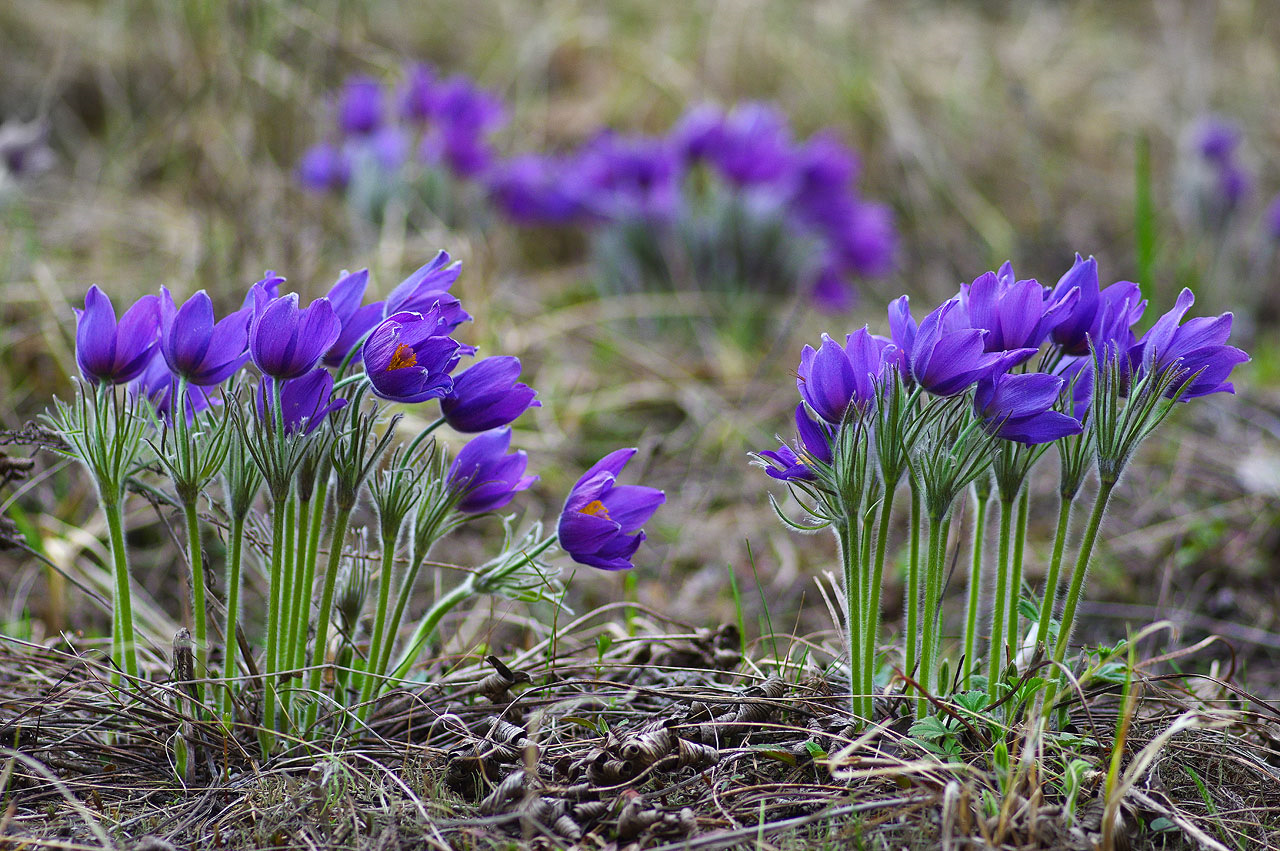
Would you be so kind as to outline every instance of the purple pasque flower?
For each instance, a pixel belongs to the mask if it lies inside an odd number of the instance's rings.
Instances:
[[[889,304],[887,312],[890,329],[890,339],[894,346],[888,360],[907,383],[913,383],[910,372],[909,357],[914,345],[918,327],[910,311],[909,296],[903,295]]]
[[[349,154],[336,146],[325,143],[321,143],[308,148],[299,160],[296,171],[297,178],[304,188],[317,192],[344,190],[351,179],[352,166]]]
[[[816,479],[811,464],[813,460],[830,466],[833,459],[831,447],[832,428],[824,423],[812,420],[803,402],[796,407],[795,418],[799,439],[795,451],[784,443],[775,451],[763,451],[757,454],[771,463],[764,471],[773,478],[785,481]]]
[[[785,175],[791,164],[792,148],[790,129],[784,115],[773,106],[758,102],[747,102],[739,105],[725,117],[719,129],[708,142],[707,157],[721,175],[732,183],[742,186],[763,184],[773,181]]]
[[[375,394],[390,401],[416,403],[446,396],[454,389],[450,374],[460,360],[461,350],[459,343],[448,336],[447,324],[438,305],[424,312],[402,311],[391,315],[374,328],[364,343],[362,354],[365,370]]]
[[[1242,139],[1240,127],[1234,122],[1220,116],[1209,115],[1202,119],[1196,129],[1194,135],[1195,147],[1202,158],[1216,162],[1225,162],[1233,156]]]
[[[264,375],[283,381],[299,377],[312,370],[335,343],[341,331],[342,324],[328,298],[317,299],[304,309],[299,309],[299,298],[296,293],[272,299],[264,287],[255,286],[253,292],[255,300],[249,338],[250,355],[254,363]]]
[[[128,392],[135,397],[145,398],[168,426],[173,424],[172,415],[175,395],[178,389],[178,382],[162,357],[153,357],[145,368],[128,386]],[[204,387],[189,384],[186,391],[186,419],[189,424],[194,422],[195,417],[215,404],[223,404],[220,395],[215,395]]]
[[[473,438],[459,451],[446,476],[447,487],[459,497],[455,509],[463,513],[476,514],[497,510],[509,504],[517,492],[527,490],[539,477],[525,474],[527,459],[525,451],[508,453],[511,437],[510,428],[501,428],[482,433]]]
[[[486,178],[487,189],[494,202],[509,219],[520,225],[566,225],[582,217],[584,213],[584,194],[578,181],[571,177],[577,161],[561,156],[548,156],[530,153],[511,158],[494,167]]]
[[[171,372],[193,385],[210,386],[223,382],[242,367],[249,358],[249,325],[252,318],[252,310],[242,308],[215,323],[212,302],[205,290],[198,291],[178,309],[167,288],[162,287],[159,301],[161,341],[160,350]]]
[[[334,380],[331,373],[321,366],[300,377],[282,381],[280,385],[280,411],[285,434],[311,434],[332,413],[345,407],[349,402],[345,399],[333,399]],[[275,379],[266,375],[260,382],[256,396],[256,410],[259,421],[274,425],[275,395]]]
[[[346,80],[338,96],[338,123],[343,132],[352,135],[369,135],[382,126],[384,118],[384,94],[381,82],[374,78],[364,75],[353,75]]]
[[[1048,298],[1051,303],[1069,296],[1073,289],[1079,293],[1074,304],[1063,311],[1049,338],[1067,355],[1081,356],[1089,353],[1090,347],[1122,350],[1132,344],[1132,326],[1141,318],[1146,306],[1137,284],[1121,280],[1100,291],[1096,260],[1092,256],[1086,260],[1077,253],[1073,266],[1056,284]]]
[[[616,478],[636,451],[633,447],[614,451],[589,468],[570,490],[559,520],[558,537],[560,545],[573,560],[582,564],[606,570],[623,570],[632,568],[631,559],[645,538],[642,526],[665,500],[665,494],[660,490],[643,486],[616,486]]]
[[[434,88],[430,101],[430,117],[433,123],[422,144],[422,155],[429,161],[443,162],[454,173],[463,177],[473,177],[487,169],[494,158],[487,137],[506,120],[505,108],[497,96],[480,88],[467,78],[459,75],[437,84]]]
[[[887,205],[846,198],[841,202],[831,206],[831,217],[824,226],[823,232],[842,268],[854,274],[866,277],[878,277],[887,274],[893,267],[897,244],[897,232],[893,222],[893,213]]]
[[[453,392],[440,400],[442,416],[454,430],[465,433],[483,432],[509,424],[531,407],[540,407],[541,403],[535,399],[536,391],[516,381],[521,371],[521,363],[517,357],[499,356],[482,359],[453,378]]]
[[[1081,433],[1083,429],[1081,422],[1054,409],[1065,384],[1064,377],[1042,373],[1006,374],[980,379],[975,390],[974,408],[989,433],[996,437],[1029,445],[1048,443],[1066,436]]]
[[[993,352],[1027,348],[1038,350],[1055,326],[1066,318],[1080,297],[1080,290],[1072,287],[1054,299],[1049,298],[1051,291],[1033,279],[1016,280],[1011,265],[1006,261],[997,273],[987,272],[962,288],[960,297],[972,326],[989,332],[984,341],[985,351]]]
[[[1218,392],[1234,393],[1234,387],[1227,379],[1236,365],[1249,361],[1250,357],[1241,349],[1225,344],[1230,334],[1233,317],[1229,311],[1216,317],[1197,317],[1180,324],[1184,315],[1194,302],[1194,296],[1190,289],[1184,288],[1178,297],[1174,308],[1159,318],[1142,338],[1130,356],[1136,361],[1140,358],[1142,369],[1149,374],[1173,367],[1182,369],[1181,377],[1172,384],[1166,394],[1171,398],[1181,393],[1180,399],[1186,400]]]
[[[1011,366],[1026,360],[1035,350],[1020,349],[1004,352],[986,352],[984,341],[988,331],[968,327],[960,299],[953,297],[923,319],[916,330],[907,361],[911,378],[928,392],[940,396],[952,396],[963,392],[980,380],[1005,371]]]
[[[400,115],[410,122],[420,124],[426,123],[431,116],[437,82],[437,78],[433,67],[423,63],[414,63],[407,69],[405,81],[400,94]]]
[[[875,400],[877,382],[883,374],[890,341],[872,334],[864,327],[846,336],[845,346],[841,345],[824,333],[818,350],[808,345],[803,348],[797,374],[797,387],[804,402],[826,422],[839,426],[851,413],[863,411]]]
[[[84,378],[91,383],[117,384],[127,382],[139,376],[153,358],[159,339],[159,301],[156,295],[145,295],[127,309],[118,323],[111,299],[96,285],[92,285],[86,294],[84,310],[74,309],[76,317],[76,361]]]
[[[450,333],[460,325],[472,318],[461,306],[460,301],[448,291],[460,274],[462,261],[451,261],[450,255],[442,249],[433,259],[412,273],[394,289],[385,301],[384,316],[406,311],[427,312],[438,305],[441,317],[448,327],[445,333]]]
[[[326,296],[341,324],[341,330],[336,340],[324,356],[323,363],[328,366],[337,367],[343,362],[355,347],[361,343],[370,330],[383,319],[385,303],[380,301],[366,305],[362,303],[369,279],[368,268],[352,273],[343,271]]]
[[[675,217],[681,202],[679,182],[683,170],[674,148],[668,139],[636,136],[628,137],[605,131],[589,142],[578,156],[578,176],[585,186],[585,204],[590,212],[605,219],[640,219],[654,221],[667,221]]]
[[[719,106],[704,102],[688,110],[677,122],[671,132],[670,136],[678,153],[690,163],[708,159],[714,151],[718,149],[724,134],[725,113]]]
[[[860,168],[858,157],[831,132],[819,132],[795,148],[790,164],[791,174],[791,204],[802,218],[822,221],[830,204],[849,197]]]
[[[826,263],[821,268],[814,280],[810,293],[810,298],[819,311],[829,314],[837,314],[849,312],[857,302],[857,291],[832,263]]]

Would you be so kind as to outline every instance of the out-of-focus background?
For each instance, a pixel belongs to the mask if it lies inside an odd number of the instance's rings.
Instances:
[[[884,304],[903,292],[927,306],[1008,259],[1020,275],[1053,285],[1078,252],[1097,256],[1104,281],[1142,280],[1151,318],[1168,309],[1182,285],[1196,289],[1198,313],[1231,309],[1252,363],[1238,371],[1237,396],[1206,399],[1180,413],[1136,463],[1105,531],[1083,637],[1120,637],[1125,626],[1169,616],[1190,636],[1217,631],[1235,642],[1249,685],[1270,690],[1280,679],[1280,350],[1275,337],[1280,230],[1267,209],[1280,184],[1280,8],[1270,2],[902,2],[521,2],[517,0],[286,3],[143,0],[97,3],[10,0],[0,6],[0,120],[26,124],[0,182],[0,425],[16,429],[72,387],[75,306],[95,282],[122,303],[164,285],[183,296],[205,287],[225,311],[269,268],[308,298],[323,294],[342,270],[369,266],[379,298],[442,247],[464,262],[456,292],[477,320],[460,333],[488,354],[518,354],[544,406],[521,419],[515,435],[542,479],[525,511],[551,518],[569,484],[604,451],[625,444],[641,448],[633,475],[669,493],[629,579],[579,568],[570,590],[584,606],[626,596],[697,627],[733,618],[732,570],[753,634],[766,608],[774,629],[806,631],[830,622],[812,579],[835,565],[831,541],[788,533],[775,519],[766,494],[786,495],[747,458],[790,433],[800,346],[864,325],[885,334]],[[402,215],[363,220],[341,198],[304,191],[294,174],[303,151],[323,137],[336,91],[351,73],[389,78],[410,61],[430,62],[441,75],[465,74],[503,99],[510,119],[492,140],[499,152],[566,149],[605,127],[661,134],[693,104],[768,101],[785,113],[799,137],[827,127],[860,155],[860,192],[891,207],[899,237],[892,274],[860,283],[858,303],[836,315],[780,299],[778,321],[753,345],[669,339],[629,317],[644,310],[643,298],[614,305],[597,297],[583,244],[571,234],[521,230],[498,217],[471,226]],[[71,573],[90,573],[102,546],[92,495],[72,469],[48,465],[9,507],[28,539]],[[39,563],[9,558],[1,618],[11,631],[100,627],[103,616]],[[1196,140],[1206,121],[1226,121],[1240,133],[1229,215],[1207,216]],[[1044,569],[1054,481],[1036,482],[1030,577]],[[137,544],[169,545],[155,511],[140,500],[130,511]],[[165,609],[164,564],[172,554],[139,559],[139,579]],[[445,558],[467,559],[464,537]]]

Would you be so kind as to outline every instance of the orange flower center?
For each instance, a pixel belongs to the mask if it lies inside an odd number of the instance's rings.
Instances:
[[[593,500],[581,509],[579,513],[600,517],[607,520],[611,520],[606,506],[599,500]]]
[[[401,343],[395,349],[387,370],[392,371],[414,366],[416,365],[416,355],[412,348],[407,344]]]

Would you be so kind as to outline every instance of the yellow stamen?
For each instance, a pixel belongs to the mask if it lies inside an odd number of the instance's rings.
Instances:
[[[579,513],[600,517],[607,520],[611,520],[606,506],[599,500],[593,500],[581,509]]]
[[[387,370],[392,371],[414,366],[416,365],[416,355],[412,348],[407,344],[401,343],[395,349]]]

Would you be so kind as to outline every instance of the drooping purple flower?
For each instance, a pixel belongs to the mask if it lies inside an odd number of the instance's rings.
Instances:
[[[797,371],[797,387],[803,400],[826,422],[839,426],[852,412],[862,411],[875,400],[877,382],[884,373],[886,349],[891,345],[889,341],[872,334],[864,327],[846,336],[846,342],[843,347],[824,333],[819,349],[805,345]]]
[[[648,137],[627,137],[605,131],[588,143],[578,156],[578,176],[585,186],[585,204],[593,214],[608,220],[625,220],[638,219],[661,222],[671,220],[680,208],[681,196],[678,181],[682,175],[679,161],[672,146],[667,139]]]
[[[178,380],[169,369],[163,357],[152,357],[145,369],[127,386],[130,395],[147,399],[166,424],[172,425],[174,398],[178,389]],[[211,392],[205,387],[189,384],[186,393],[186,419],[189,424],[194,422],[195,416],[216,404],[222,404],[221,396]]]
[[[272,300],[263,288],[254,287],[255,300],[249,343],[252,360],[263,374],[283,381],[301,376],[313,369],[336,342],[341,330],[342,323],[327,298],[316,299],[305,309],[299,309],[299,296],[292,294]]]
[[[431,66],[421,63],[414,63],[407,69],[405,82],[400,94],[400,115],[410,122],[420,124],[426,123],[430,117],[435,96],[435,89],[437,81],[435,71]]]
[[[426,312],[438,305],[441,317],[448,327],[446,333],[451,332],[461,324],[473,318],[461,306],[460,301],[448,291],[460,274],[462,261],[452,261],[449,254],[442,250],[429,262],[412,273],[394,289],[385,301],[384,314],[386,316],[405,311]]]
[[[1140,341],[1131,356],[1137,361],[1139,354],[1142,368],[1146,373],[1156,373],[1168,368],[1176,367],[1182,370],[1180,378],[1173,383],[1166,394],[1171,398],[1181,392],[1183,401],[1219,392],[1234,393],[1234,387],[1227,379],[1235,366],[1251,360],[1245,352],[1225,343],[1229,337],[1233,318],[1230,312],[1214,317],[1197,317],[1180,324],[1184,315],[1194,302],[1194,296],[1190,289],[1183,288],[1174,308],[1159,318]]]
[[[1054,409],[1064,385],[1063,377],[1041,373],[1004,374],[982,379],[978,382],[974,399],[974,408],[988,432],[997,437],[1029,445],[1048,443],[1066,436],[1081,433],[1083,429],[1079,421]]]
[[[384,118],[384,95],[382,84],[376,79],[363,75],[354,75],[346,80],[338,96],[338,123],[343,132],[352,135],[369,135],[382,126]]]
[[[799,439],[795,450],[784,443],[775,451],[763,451],[757,454],[775,465],[766,467],[765,472],[773,478],[786,481],[815,479],[815,475],[810,464],[811,459],[828,465],[833,462],[831,449],[832,431],[830,426],[813,420],[809,415],[804,403],[799,403],[795,412],[795,420]]]
[[[159,340],[159,299],[154,295],[145,295],[128,308],[117,324],[114,307],[109,297],[94,284],[86,293],[84,310],[74,309],[77,321],[76,338],[76,361],[84,378],[91,383],[118,384],[128,382],[141,374],[153,357]]]
[[[453,393],[441,399],[441,411],[446,421],[454,430],[465,433],[483,432],[509,424],[531,407],[540,407],[541,403],[535,399],[536,391],[516,381],[522,371],[519,358],[508,356],[483,358],[453,379]]]
[[[1035,350],[1017,349],[1007,352],[985,352],[984,339],[988,332],[967,326],[960,300],[953,297],[923,319],[915,333],[908,361],[911,378],[927,391],[937,396],[952,396],[965,391],[979,380],[1002,372],[1033,355]]]
[[[243,308],[215,323],[212,302],[205,290],[198,291],[179,308],[175,304],[169,291],[162,287],[159,301],[161,338],[160,349],[170,371],[194,385],[209,386],[223,382],[243,366],[249,358],[248,339],[252,311]]]
[[[340,148],[329,144],[321,143],[306,150],[299,161],[296,172],[297,178],[304,188],[318,192],[335,191],[345,189],[351,179],[351,163],[348,154]]]
[[[1016,280],[1011,265],[1006,262],[997,273],[987,272],[962,288],[961,300],[972,326],[989,332],[983,342],[986,351],[995,352],[1029,348],[1037,350],[1056,325],[1067,317],[1080,296],[1080,290],[1072,288],[1050,301],[1050,291],[1033,279]]]
[[[322,359],[326,366],[338,367],[383,317],[385,304],[380,301],[365,305],[362,302],[370,274],[366,268],[353,273],[344,272],[326,295],[341,325],[341,330],[336,340]]]
[[[321,367],[299,377],[283,381],[280,385],[280,411],[285,434],[309,434],[319,427],[330,414],[345,407],[349,401],[345,399],[333,399],[334,378],[329,371]],[[256,396],[256,410],[259,421],[273,425],[275,413],[275,380],[267,375],[260,382]]]
[[[501,428],[479,434],[468,442],[458,453],[447,474],[446,481],[451,491],[460,496],[455,506],[459,512],[477,514],[496,510],[509,504],[517,492],[527,490],[539,477],[525,474],[527,459],[525,451],[508,453],[511,436],[510,428]]]
[[[398,402],[415,403],[444,397],[452,391],[453,381],[450,375],[461,357],[460,344],[448,336],[447,325],[437,305],[424,312],[400,311],[385,319],[369,334],[362,351],[365,370],[375,394],[382,398]]]
[[[520,225],[566,225],[584,216],[583,191],[579,181],[572,179],[573,161],[567,158],[534,154],[525,154],[507,160],[494,168],[486,179],[489,195],[508,218]]]
[[[643,486],[616,486],[617,476],[635,453],[636,449],[621,449],[610,453],[586,471],[570,490],[559,520],[558,537],[560,545],[573,560],[582,564],[606,570],[623,570],[632,568],[631,559],[646,536],[641,528],[665,500],[665,494],[660,490]]]
[[[792,154],[791,134],[785,117],[773,106],[757,102],[742,103],[726,116],[719,130],[709,142],[708,158],[722,176],[733,183],[742,186],[761,184],[776,180],[787,172]]]

